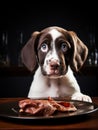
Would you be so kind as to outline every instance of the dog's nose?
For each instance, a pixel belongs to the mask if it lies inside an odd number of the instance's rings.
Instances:
[[[50,61],[50,65],[51,69],[57,69],[60,65],[58,61],[59,60],[50,60],[49,63]]]

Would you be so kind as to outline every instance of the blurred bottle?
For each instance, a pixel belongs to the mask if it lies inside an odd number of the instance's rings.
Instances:
[[[98,65],[98,51],[96,47],[95,51],[95,55],[94,58],[95,56],[94,64],[97,65]]]
[[[95,36],[94,33],[90,33],[89,38],[90,43],[89,47],[89,51],[88,62],[89,65],[98,65],[98,50],[96,46],[95,40]]]
[[[92,65],[98,65],[98,52],[97,48],[94,48],[92,52],[91,53],[91,59]]]
[[[23,66],[23,64],[21,58],[21,50],[24,44],[23,33],[24,32],[20,32],[19,37],[18,43],[19,41],[18,48],[18,65],[19,67]]]
[[[10,64],[9,50],[8,45],[8,33],[7,32],[3,32],[1,37],[1,41],[0,54],[0,60],[2,63],[2,65],[7,66],[11,65]]]

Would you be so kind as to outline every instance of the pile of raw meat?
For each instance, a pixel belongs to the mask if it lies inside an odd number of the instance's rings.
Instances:
[[[48,116],[52,115],[56,112],[67,112],[71,111],[72,112],[77,110],[78,109],[74,106],[75,105],[69,102],[63,101],[57,101],[50,97],[47,99],[24,99],[19,101],[19,112],[23,114],[35,115],[40,116]]]

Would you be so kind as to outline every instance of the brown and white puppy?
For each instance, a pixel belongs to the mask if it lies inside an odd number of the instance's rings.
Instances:
[[[72,99],[77,100],[81,100],[85,101],[92,102],[91,98],[87,95],[82,94],[80,90],[80,88],[73,73],[73,71],[78,71],[83,65],[86,59],[88,54],[88,50],[86,46],[78,37],[73,31],[68,31],[60,27],[55,26],[46,28],[39,32],[37,31],[34,32],[29,40],[23,48],[21,54],[22,60],[25,66],[31,71],[35,71],[33,80],[28,95],[29,98],[36,97],[50,97],[48,96],[55,97],[59,97],[70,96],[71,98]]]

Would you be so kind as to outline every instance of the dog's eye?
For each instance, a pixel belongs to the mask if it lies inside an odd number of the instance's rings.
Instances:
[[[41,51],[43,52],[47,52],[48,50],[48,45],[45,43],[44,42],[41,46]]]
[[[62,51],[65,52],[67,51],[68,47],[67,48],[66,43],[62,43],[61,46]]]

